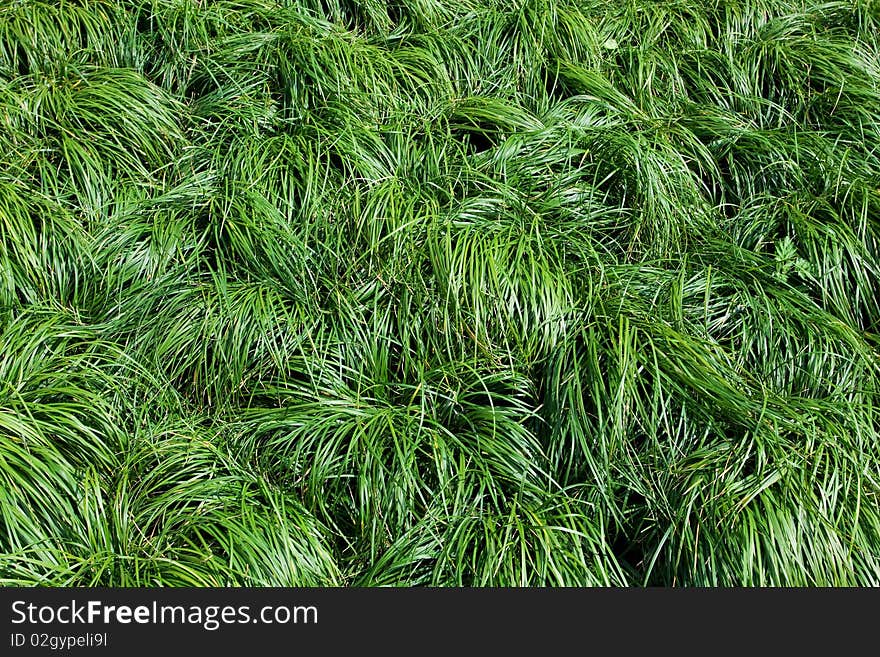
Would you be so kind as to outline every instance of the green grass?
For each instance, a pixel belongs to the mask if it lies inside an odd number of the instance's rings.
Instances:
[[[0,584],[81,586],[518,585],[880,585],[880,4],[875,0],[800,2],[792,0],[406,0],[390,3],[373,0],[8,0],[0,5]]]

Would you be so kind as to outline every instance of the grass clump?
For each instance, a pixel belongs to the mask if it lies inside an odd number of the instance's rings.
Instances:
[[[187,0],[16,0],[0,9],[0,581],[7,584],[153,586],[300,585],[879,585],[880,568],[880,6],[877,2],[558,0],[350,2]]]

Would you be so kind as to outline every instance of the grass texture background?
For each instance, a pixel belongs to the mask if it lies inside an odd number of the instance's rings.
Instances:
[[[880,568],[880,3],[875,1],[703,0],[4,0],[0,5],[0,583],[55,585],[467,585],[879,585]]]

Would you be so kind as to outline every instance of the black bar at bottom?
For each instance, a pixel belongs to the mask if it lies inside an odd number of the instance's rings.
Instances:
[[[4,633],[0,638],[0,655],[42,652],[61,654],[180,654],[194,650],[246,651],[335,654],[347,650],[384,654],[444,653],[453,654],[551,652],[586,654],[631,654],[645,650],[661,653],[700,652],[737,648],[761,654],[770,649],[794,650],[799,644],[817,650],[823,643],[840,654],[848,643],[855,648],[873,635],[878,592],[865,589],[546,589],[262,588],[238,589],[0,588],[0,607]]]

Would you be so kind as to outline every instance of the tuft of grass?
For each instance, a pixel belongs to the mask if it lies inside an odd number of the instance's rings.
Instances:
[[[0,7],[0,584],[59,586],[877,586],[880,576],[880,7],[876,1],[511,0],[291,1],[262,0],[17,0]]]

